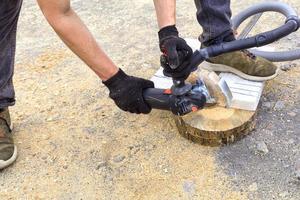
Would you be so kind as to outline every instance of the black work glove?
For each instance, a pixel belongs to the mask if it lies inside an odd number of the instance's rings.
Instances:
[[[160,49],[163,54],[161,57],[161,64],[164,69],[164,74],[167,76],[175,78],[180,78],[184,79],[188,77],[192,70],[192,66],[190,66],[189,60],[193,52],[191,48],[188,45],[185,40],[179,37],[177,29],[174,24],[173,26],[168,26],[163,28],[158,32],[159,38]]]
[[[144,101],[143,94],[143,90],[149,88],[153,88],[155,84],[151,81],[131,76],[129,76],[119,69],[118,73],[108,80],[102,83],[109,89],[110,93],[109,95],[111,99],[113,99],[115,103],[118,107],[124,111],[128,111],[128,112],[132,113],[141,114],[139,113],[147,114],[151,112],[151,107]]]

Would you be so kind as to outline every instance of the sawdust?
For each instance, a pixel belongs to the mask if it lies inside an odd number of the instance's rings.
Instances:
[[[75,56],[55,42],[59,39],[49,28],[47,22],[41,20],[41,14],[33,0],[25,1],[19,29],[21,33],[29,33],[19,38],[15,83],[17,98],[17,105],[11,109],[12,116],[15,126],[14,133],[19,152],[18,160],[14,165],[0,173],[0,199],[148,199],[170,199],[237,200],[248,199],[248,190],[241,185],[235,185],[234,177],[225,173],[222,168],[225,163],[218,164],[217,155],[219,148],[207,148],[190,142],[179,135],[171,115],[167,112],[155,111],[146,116],[138,116],[121,112],[108,97],[108,92],[99,79]],[[151,1],[102,1],[100,7],[97,1],[74,1],[73,6],[88,24],[96,37],[101,41],[104,48],[120,67],[130,74],[150,78],[159,66],[155,16]],[[187,23],[183,17],[195,18],[194,13],[186,11],[195,6],[184,1],[180,3],[184,12],[180,13],[178,22],[182,30],[188,30],[183,35],[197,37],[198,33],[194,27],[198,27],[197,22]],[[37,49],[41,43],[48,47],[41,54]],[[240,159],[240,149],[233,151],[233,158]],[[28,51],[32,51],[32,61],[25,60]],[[121,28],[115,30],[110,27],[114,25]],[[112,24],[109,28],[102,24]],[[34,47],[28,46],[34,43]]]
[[[71,56],[71,52],[66,49],[64,49],[53,51],[53,49],[45,49],[42,54],[38,55],[37,58],[35,58],[33,62],[25,64],[29,67],[32,68],[37,71],[46,70],[48,70],[54,67],[56,67],[64,64],[61,62],[66,59],[67,56]]]
[[[220,107],[216,106],[216,107],[209,108],[201,110],[201,115],[205,116],[209,119],[207,120],[213,120],[218,121],[224,119],[226,120],[227,119],[231,117],[235,112],[235,110],[233,109],[225,109],[224,107]]]
[[[46,52],[38,57],[38,58],[35,63],[35,64],[37,67],[46,68],[51,68],[58,65],[57,64],[66,56],[66,51],[63,51],[59,52],[55,52],[50,54],[50,52]]]
[[[77,57],[59,49],[44,52],[31,62],[17,65],[18,70],[22,69],[21,73],[16,73],[15,83],[18,94],[22,97],[12,111],[12,115],[15,125],[15,139],[19,149],[19,157],[16,164],[0,175],[1,183],[0,199],[17,199],[25,197],[29,199],[75,198],[94,199],[208,199],[216,200],[220,199],[247,199],[247,194],[232,189],[230,180],[218,167],[215,161],[215,149],[208,149],[189,142],[177,135],[175,126],[169,113],[154,112],[148,116],[136,116],[121,112],[115,107],[112,101],[107,98],[107,92],[102,86],[99,90],[95,87],[99,80],[90,71],[85,69],[83,65],[76,69],[62,64]],[[125,155],[125,161],[117,164],[113,158],[118,155]],[[14,177],[19,177],[19,182],[12,184]],[[105,163],[105,167],[97,168],[100,162]],[[134,150],[128,150],[129,146],[134,146]],[[30,66],[26,70],[21,66]],[[76,84],[81,79],[87,80]],[[32,73],[22,73],[28,71]],[[7,174],[4,179],[3,174]]]
[[[233,191],[230,187],[229,181],[227,177],[223,174],[217,172],[216,165],[214,161],[213,155],[207,155],[196,157],[200,160],[195,160],[195,156],[190,154],[191,152],[187,150],[176,155],[174,155],[170,161],[169,165],[175,166],[175,167],[171,172],[167,179],[162,175],[158,173],[154,174],[152,178],[149,178],[147,181],[148,186],[146,190],[138,195],[142,199],[180,199],[178,198],[188,199],[189,196],[193,197],[197,199],[243,199],[247,199],[245,194],[238,192]],[[194,187],[189,191],[186,187],[184,191],[184,185],[191,182]],[[154,171],[153,169],[148,171]]]

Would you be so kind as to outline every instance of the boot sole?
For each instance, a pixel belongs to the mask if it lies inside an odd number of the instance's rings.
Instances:
[[[10,159],[6,161],[0,160],[0,170],[1,170],[9,166],[13,163],[14,163],[17,158],[17,147],[18,146],[14,145],[14,152],[11,158]],[[13,128],[13,123],[11,123],[10,125],[10,129],[12,132]]]
[[[273,79],[278,75],[279,69],[278,67],[274,75],[264,77],[254,76],[249,75],[242,72],[234,68],[230,67],[226,65],[210,63],[209,62],[205,62],[205,63],[202,67],[202,69],[205,69],[210,71],[223,72],[229,72],[238,75],[238,76],[243,78],[247,80],[254,81],[265,81]]]
[[[11,165],[16,160],[17,156],[17,148],[15,144],[14,148],[14,152],[12,156],[9,160],[6,161],[0,160],[0,170],[5,168]]]

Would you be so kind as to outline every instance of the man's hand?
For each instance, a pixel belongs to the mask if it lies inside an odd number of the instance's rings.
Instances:
[[[164,73],[166,76],[170,76],[174,78],[183,78],[183,79],[187,78],[191,71],[191,68],[189,64],[189,60],[192,54],[192,50],[188,45],[185,40],[181,38],[178,36],[178,32],[174,24],[173,26],[168,26],[161,29],[158,34],[159,36],[159,43],[161,51],[163,54],[161,57],[161,64],[164,69]]]
[[[150,81],[134,77],[128,76],[120,69],[117,68],[117,67],[96,42],[96,41],[92,35],[84,24],[72,9],[70,5],[70,0],[37,0],[43,13],[50,24],[56,32],[69,48],[83,60],[103,81],[103,83],[110,89],[110,96],[122,110],[134,113],[149,113],[152,109],[144,102],[143,95],[143,89],[154,87],[154,84]]]
[[[178,78],[183,79],[187,78],[191,71],[191,67],[189,64],[189,59],[192,54],[192,50],[186,43],[183,39],[178,36],[178,32],[174,24],[176,24],[176,0],[153,0],[154,2],[156,12],[157,16],[158,25],[160,29],[159,34],[160,44],[160,48],[163,53],[161,57],[161,64],[164,69],[164,73],[166,76],[170,76],[174,78]]]
[[[110,92],[109,96],[113,99],[115,103],[120,109],[133,113],[140,114],[140,113],[147,114],[151,112],[151,107],[144,101],[143,94],[144,89],[150,88],[154,88],[154,83],[151,81],[131,76],[126,75],[120,68],[118,73],[108,80],[103,82],[108,88]]]

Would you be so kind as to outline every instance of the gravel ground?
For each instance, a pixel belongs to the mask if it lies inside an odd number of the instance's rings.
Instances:
[[[0,172],[0,199],[182,199],[229,199],[282,199],[295,200],[300,199],[300,181],[296,177],[296,169],[300,161],[300,95],[300,61],[285,64],[278,63],[284,69],[276,79],[268,83],[259,111],[256,130],[248,137],[232,145],[219,148],[204,147],[190,142],[179,136],[170,113],[154,110],[150,115],[138,116],[122,112],[115,107],[112,101],[107,98],[108,92],[95,75],[63,45],[45,21],[34,0],[28,0],[24,2],[19,29],[15,79],[18,104],[10,110],[15,126],[14,132],[19,151],[18,160],[13,166]],[[132,75],[150,78],[159,66],[159,51],[157,43],[157,28],[153,6],[151,0],[121,1],[91,1],[73,0],[72,4],[103,47],[119,66]],[[195,9],[192,0],[178,1],[178,26],[183,36],[196,38],[201,31],[195,19]],[[278,49],[294,48],[300,45],[300,33],[298,32],[275,44]],[[257,1],[241,1],[233,0],[232,4],[234,13]],[[280,20],[274,14],[266,15],[263,20],[269,20],[268,28],[278,25]],[[288,0],[292,5],[300,12],[300,4],[298,0]],[[265,30],[266,24],[261,23],[256,31]]]

